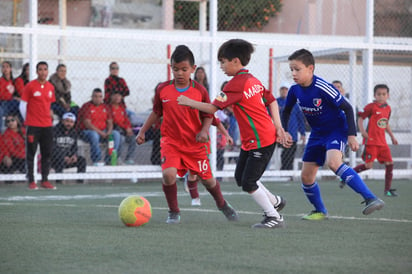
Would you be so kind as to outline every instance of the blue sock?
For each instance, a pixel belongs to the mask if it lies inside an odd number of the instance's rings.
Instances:
[[[345,164],[343,164],[336,170],[336,175],[340,177],[343,182],[344,182],[356,192],[360,194],[365,199],[375,198],[376,196],[371,192],[367,186],[360,177],[352,168]]]
[[[316,212],[321,212],[325,214],[327,214],[327,210],[325,207],[321,197],[319,185],[315,182],[311,185],[306,185],[302,184],[302,188],[311,204],[315,207]]]

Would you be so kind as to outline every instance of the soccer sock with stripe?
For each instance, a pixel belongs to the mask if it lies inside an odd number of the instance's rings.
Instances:
[[[311,204],[315,207],[315,211],[320,212],[327,214],[327,210],[324,204],[320,193],[320,189],[318,183],[315,181],[314,183],[310,185],[306,185],[302,184],[302,188],[307,198]]]
[[[367,186],[360,177],[355,171],[355,170],[345,164],[342,164],[337,170],[335,174],[340,177],[343,182],[344,182],[356,192],[360,194],[365,200],[369,199],[377,197],[371,192]]]
[[[162,184],[163,191],[164,191],[168,206],[169,206],[169,210],[172,212],[180,212],[180,210],[178,206],[177,193],[177,188],[176,181],[174,184],[170,185],[166,185]]]
[[[354,171],[358,173],[359,173],[365,170],[367,170],[366,166],[365,164],[361,164],[352,169],[356,170]]]
[[[279,213],[275,210],[273,205],[265,192],[260,186],[257,190],[250,194],[255,201],[263,210],[266,215],[266,216],[280,218],[280,217]]]

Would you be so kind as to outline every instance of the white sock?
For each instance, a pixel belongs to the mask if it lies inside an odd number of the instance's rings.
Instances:
[[[266,216],[280,218],[280,217],[279,213],[275,210],[273,204],[272,204],[264,190],[260,187],[255,191],[256,192],[251,193],[251,195],[255,201],[263,210],[266,215]]]
[[[261,187],[265,193],[268,197],[273,206],[278,205],[278,204],[280,201],[280,197],[271,193],[261,182],[262,181],[258,181],[256,182],[260,189]]]

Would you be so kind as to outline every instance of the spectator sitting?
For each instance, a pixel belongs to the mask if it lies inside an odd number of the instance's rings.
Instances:
[[[113,135],[114,145],[114,149],[118,152],[120,141],[120,134],[117,130],[113,130],[113,121],[110,109],[107,105],[103,103],[103,96],[101,88],[95,88],[92,93],[92,100],[84,104],[79,111],[78,120],[78,126],[80,130],[80,137],[82,139],[90,144],[91,156],[92,161],[95,166],[103,164],[100,163],[102,154],[100,148],[99,143],[108,141],[110,135]],[[110,164],[110,155],[106,152],[105,163]]]
[[[6,121],[7,128],[2,137],[2,141],[1,150],[2,154],[0,168],[1,173],[9,174],[14,172],[18,170],[22,173],[26,173],[25,166],[25,134],[26,132],[20,121],[17,116],[11,115],[6,115]]]
[[[77,154],[78,149],[77,144],[77,133],[74,126],[76,120],[76,116],[72,113],[68,112],[68,113],[63,114],[62,120],[54,128],[54,132],[53,141],[54,149],[53,149],[51,165],[54,170],[58,173],[62,173],[65,168],[77,167],[77,173],[86,173],[86,162],[85,158]],[[83,180],[79,179],[76,181],[79,183],[83,183]],[[62,183],[62,180],[56,180],[56,183]]]
[[[134,164],[134,160],[136,148],[135,136],[132,127],[131,123],[127,115],[126,110],[122,102],[123,97],[120,92],[115,91],[111,94],[110,107],[112,112],[113,120],[113,128],[121,133],[121,137],[119,149],[121,150],[122,144],[126,142],[128,145],[127,153],[124,162],[131,165]],[[118,156],[120,156],[120,151],[118,151]]]
[[[61,118],[65,112],[69,112],[73,113],[77,115],[79,107],[72,101],[71,94],[71,82],[66,78],[67,70],[66,65],[62,64],[59,64],[56,69],[56,72],[51,76],[49,80],[53,85],[55,89],[55,93],[56,101],[52,104],[52,108],[55,114],[56,114]]]
[[[111,94],[115,92],[119,92],[122,96],[122,103],[126,110],[128,116],[133,126],[136,126],[139,122],[135,112],[127,108],[125,101],[124,102],[125,97],[129,96],[130,92],[129,88],[124,78],[119,77],[119,66],[117,62],[111,62],[109,66],[110,72],[109,77],[105,79],[104,86],[104,101],[106,104],[110,104]]]

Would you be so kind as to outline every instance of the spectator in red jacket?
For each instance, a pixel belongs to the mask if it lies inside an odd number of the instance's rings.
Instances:
[[[82,139],[90,144],[91,158],[95,166],[102,165],[101,161],[102,153],[100,149],[99,143],[108,142],[111,134],[113,136],[114,144],[114,148],[118,151],[120,140],[120,133],[116,130],[113,129],[113,120],[109,105],[104,104],[102,90],[99,88],[94,88],[92,95],[92,100],[84,104],[79,111],[78,120],[78,126],[80,130],[80,137]],[[106,153],[105,161],[106,165],[110,163],[110,156]]]
[[[135,136],[132,127],[131,123],[127,115],[126,109],[122,103],[123,96],[118,92],[114,92],[111,96],[111,102],[110,107],[112,112],[113,120],[113,125],[114,129],[120,132],[121,138],[119,148],[119,157],[120,155],[122,144],[127,143],[128,145],[127,153],[124,162],[127,164],[134,165],[134,160],[136,148]]]
[[[13,173],[16,171],[20,171],[21,173],[25,173],[25,136],[26,132],[20,121],[17,116],[13,115],[6,115],[6,121],[7,128],[2,137],[1,148],[2,156],[0,156],[1,161],[0,168],[0,172],[8,174]]]

